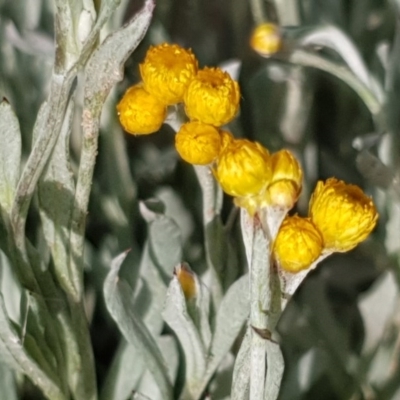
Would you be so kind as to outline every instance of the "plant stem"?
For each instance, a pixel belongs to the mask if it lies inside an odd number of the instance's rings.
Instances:
[[[250,319],[249,323],[250,335],[250,390],[250,400],[275,400],[279,393],[279,389],[283,371],[283,358],[278,345],[272,338],[276,325],[282,312],[280,279],[276,270],[271,264],[271,252],[270,245],[277,230],[277,225],[268,220],[268,227],[263,227],[259,216],[252,217],[242,208],[241,213],[241,223],[244,242],[250,270]]]
[[[214,302],[218,305],[222,298],[223,294],[222,284],[219,273],[223,265],[223,261],[221,255],[222,224],[220,218],[220,214],[223,198],[221,189],[213,177],[211,170],[208,166],[203,166],[195,165],[194,169],[202,190],[202,195],[203,221],[205,237],[205,245],[207,262],[212,282],[211,288]]]

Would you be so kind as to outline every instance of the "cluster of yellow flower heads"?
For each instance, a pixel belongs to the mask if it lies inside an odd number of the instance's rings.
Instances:
[[[307,269],[322,255],[326,255],[335,252],[345,252],[350,250],[366,239],[376,225],[378,214],[372,200],[357,186],[348,184],[333,177],[324,182],[319,180],[310,201],[309,208],[309,217],[289,216],[282,223],[274,244],[274,255],[281,268],[288,272],[295,273]]]
[[[184,159],[189,158],[189,162],[200,164],[208,164],[216,157],[210,153],[217,154],[221,144],[219,137],[219,127],[231,121],[237,113],[239,108],[240,94],[238,83],[232,79],[228,73],[223,71],[219,68],[207,68],[199,69],[197,59],[190,49],[185,49],[175,44],[164,43],[159,45],[150,47],[140,68],[142,82],[128,89],[117,106],[120,122],[126,131],[133,134],[149,134],[159,130],[167,115],[167,107],[180,103],[184,104],[185,111],[190,121],[183,125],[177,136],[176,148]],[[188,148],[188,143],[192,143],[191,138],[199,136],[199,142],[196,147],[201,150],[203,145],[208,156],[199,155],[197,150]]]
[[[232,120],[238,112],[240,97],[239,85],[227,73],[218,68],[198,69],[198,62],[192,52],[177,45],[165,44],[150,47],[140,68],[142,82],[128,89],[117,107],[121,123],[125,130],[134,134],[148,134],[158,130],[166,118],[168,106],[182,103],[189,121],[182,124],[175,137],[175,146],[181,157],[190,164],[209,165],[223,190],[234,197],[235,205],[245,208],[252,216],[261,209],[277,209],[285,213],[294,206],[301,192],[303,174],[299,163],[290,151],[284,149],[272,154],[260,144],[246,139],[237,139],[221,127]],[[274,242],[273,252],[275,260],[284,271],[295,273],[307,269],[323,255],[350,250],[366,238],[375,226],[378,216],[373,202],[360,188],[332,178],[318,183],[310,202],[309,217],[287,216],[280,228]],[[252,37],[252,46],[261,54],[272,54],[280,49],[280,36],[275,25],[267,24],[257,28]],[[268,43],[262,41],[267,37]]]

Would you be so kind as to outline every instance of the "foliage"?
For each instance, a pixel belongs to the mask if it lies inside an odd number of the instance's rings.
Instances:
[[[170,42],[192,49],[199,60],[199,67],[218,65],[239,80],[241,95],[240,115],[227,125],[235,137],[255,140],[273,152],[286,147],[298,157],[304,173],[303,188],[295,211],[304,216],[316,181],[333,176],[361,187],[373,197],[379,212],[379,225],[367,242],[348,253],[332,255],[311,272],[286,307],[273,338],[267,341],[267,365],[281,365],[280,343],[286,364],[280,389],[281,368],[267,370],[265,398],[282,400],[307,399],[397,399],[400,395],[399,369],[400,363],[399,309],[400,259],[399,119],[397,110],[400,93],[399,1],[371,1],[263,0],[189,1],[165,0],[140,2],[124,0],[18,0],[11,2],[0,1],[1,102],[0,107],[0,386],[6,399],[190,399],[248,399],[250,339],[244,328],[253,298],[246,259],[268,261],[263,241],[256,233],[250,243],[231,198],[223,194],[204,166],[191,166],[182,161],[174,149],[174,130],[165,123],[159,132],[142,138],[126,134],[119,124],[116,107],[126,89],[140,81],[139,65],[151,43]],[[279,52],[262,58],[248,45],[252,28],[267,21],[279,24],[282,44],[272,46]],[[184,261],[190,265],[186,271],[196,290],[193,300],[182,289],[177,268]],[[252,270],[261,291],[268,285]]]

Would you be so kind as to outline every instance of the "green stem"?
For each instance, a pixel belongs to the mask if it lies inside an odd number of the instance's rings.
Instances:
[[[278,344],[271,340],[282,311],[280,281],[278,274],[271,264],[270,250],[271,239],[277,229],[273,221],[269,221],[270,226],[264,227],[258,215],[251,217],[245,209],[241,209],[241,223],[244,241],[250,272],[250,322],[250,400],[275,400],[279,393],[279,389],[283,371],[283,360]],[[269,361],[267,370],[267,358]]]
[[[220,302],[223,295],[223,289],[219,273],[223,265],[223,261],[221,255],[221,245],[222,226],[220,218],[220,214],[223,196],[222,191],[218,184],[213,177],[211,170],[208,166],[203,166],[195,165],[194,169],[202,190],[202,197],[203,219],[205,239],[206,258],[210,274],[211,273],[213,298],[217,306]]]

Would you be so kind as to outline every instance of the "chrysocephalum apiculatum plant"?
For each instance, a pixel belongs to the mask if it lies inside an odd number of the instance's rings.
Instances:
[[[233,376],[231,395],[233,399],[277,399],[285,362],[275,336],[275,328],[288,300],[308,273],[324,258],[331,253],[348,251],[365,239],[375,227],[378,215],[372,200],[358,186],[346,184],[334,178],[318,182],[310,202],[309,216],[288,215],[301,193],[303,174],[300,164],[289,150],[284,149],[272,154],[259,143],[244,139],[237,139],[220,127],[231,121],[238,114],[240,95],[239,85],[227,73],[218,68],[205,68],[193,72],[197,63],[191,51],[164,43],[150,49],[140,69],[144,86],[162,101],[163,92],[168,105],[182,102],[188,121],[183,120],[177,130],[175,141],[176,150],[185,161],[193,165],[205,192],[215,179],[224,192],[234,197],[235,204],[241,208],[241,226],[249,272],[246,278],[249,282],[237,295],[249,298],[247,313],[247,329],[237,356]],[[218,365],[213,344],[219,339],[218,321],[214,332],[210,327],[204,337],[204,324],[209,325],[209,299],[204,300],[204,293],[207,289],[196,275],[185,267],[177,266],[174,281],[170,286],[163,318],[175,333],[184,350],[186,365],[191,365],[189,346],[197,346],[203,350],[198,356],[201,367],[187,368],[182,398],[199,399]],[[254,32],[251,44],[263,55],[278,52],[281,43],[278,29],[272,24],[265,24]],[[132,96],[130,87],[117,107],[122,125],[130,132],[136,134],[148,133],[139,129],[134,133],[129,126],[129,113],[132,108],[144,105],[140,95]],[[184,330],[173,313],[171,303],[190,319],[190,326],[199,333],[195,338]],[[225,303],[213,298],[218,313]],[[206,212],[216,212],[207,208],[212,201],[204,199]],[[160,125],[158,114],[153,116],[156,126]],[[150,117],[151,108],[141,111]],[[212,286],[220,279],[214,274]],[[168,99],[170,93],[179,94]],[[268,43],[262,41],[266,34]],[[169,113],[177,113],[175,108]]]
[[[318,182],[309,200],[308,215],[300,216],[293,211],[301,194],[304,174],[302,165],[289,149],[271,151],[257,141],[236,137],[225,126],[237,117],[242,93],[234,77],[220,67],[200,67],[194,52],[177,44],[163,43],[150,46],[138,69],[142,80],[129,88],[115,106],[103,109],[105,149],[114,182],[112,195],[102,193],[100,180],[93,185],[95,211],[90,218],[111,221],[111,234],[103,244],[87,241],[85,230],[97,153],[101,113],[107,97],[117,82],[122,80],[125,61],[145,35],[153,15],[154,2],[150,0],[121,28],[123,18],[115,13],[120,0],[84,1],[54,0],[55,24],[54,65],[43,75],[49,80],[47,100],[40,107],[30,139],[33,147],[27,157],[22,156],[20,124],[7,98],[0,103],[0,252],[1,280],[0,311],[0,385],[2,396],[8,400],[41,396],[24,383],[25,377],[49,400],[124,400],[128,399],[179,400],[227,399],[238,400],[276,400],[279,396],[284,364],[276,327],[291,297],[307,275],[328,255],[350,251],[369,236],[379,219],[373,200],[358,187],[333,178]],[[117,114],[124,131],[134,135],[153,135],[165,122],[175,129],[175,148],[182,160],[193,165],[202,194],[205,263],[199,271],[186,263],[180,228],[160,201],[143,201],[137,207],[149,230],[139,254],[129,223],[135,188],[121,140],[117,133]],[[382,111],[386,99],[378,81],[369,82],[366,70],[357,77],[358,56],[344,69],[315,52],[304,51],[311,43],[319,47],[329,44],[332,27],[298,37],[254,12],[257,25],[249,45],[261,57],[269,58],[284,52],[286,62],[317,68],[333,74],[354,89],[371,112],[378,132],[385,132],[388,124]],[[101,371],[91,348],[103,333],[90,328],[94,310],[89,306],[98,300],[97,283],[104,296],[103,316],[111,317],[122,337],[106,377],[97,380],[96,371]],[[229,275],[233,262],[221,218],[222,192],[232,197],[235,207],[240,208],[240,227],[247,263],[244,276]],[[10,43],[29,53],[32,42],[16,35],[9,23],[0,38],[3,72],[18,68],[19,57],[10,49]],[[31,32],[32,25],[48,2],[25,2],[32,15],[19,16],[16,25],[23,32]],[[79,136],[79,152],[70,156],[70,133]],[[362,170],[366,160],[377,160],[366,150],[358,160]],[[93,286],[84,285],[84,271],[95,276]],[[33,220],[39,227],[26,227],[29,211]],[[283,44],[286,33],[292,34],[290,45]],[[380,174],[395,180],[382,165]],[[389,378],[386,393],[396,384]],[[347,50],[355,50],[339,35]],[[123,246],[133,248],[117,256]]]

